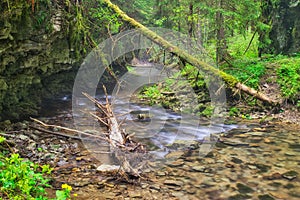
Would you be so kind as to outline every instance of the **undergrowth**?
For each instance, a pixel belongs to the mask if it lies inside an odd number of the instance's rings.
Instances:
[[[37,164],[25,159],[21,158],[19,154],[15,153],[10,153],[10,151],[4,150],[0,153],[0,200],[4,199],[25,200],[47,200],[47,194],[45,189],[51,187],[49,184],[50,179],[47,178],[51,173],[53,169],[48,165],[41,165]],[[71,195],[70,194],[72,187],[66,184],[62,184],[62,190],[56,190],[56,200],[63,200],[70,199]],[[9,146],[4,137],[0,136],[0,147]]]

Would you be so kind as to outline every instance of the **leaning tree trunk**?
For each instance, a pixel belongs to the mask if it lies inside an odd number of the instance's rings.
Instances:
[[[170,43],[135,20],[122,11],[116,4],[112,4],[110,0],[102,0],[107,4],[109,8],[113,9],[123,20],[129,23],[134,27],[140,30],[143,35],[144,35],[152,41],[171,53],[172,53],[188,63],[196,67],[200,70],[206,73],[222,78],[229,87],[238,89],[261,100],[270,104],[277,104],[277,102],[269,98],[262,93],[254,89],[249,87],[238,81],[235,77],[220,70],[200,60],[189,54],[185,51]]]

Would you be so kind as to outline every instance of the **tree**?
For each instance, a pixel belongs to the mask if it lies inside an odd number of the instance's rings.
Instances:
[[[116,5],[111,3],[110,0],[103,0],[107,5],[109,7],[115,11],[122,19],[130,24],[134,27],[141,31],[141,33],[151,40],[155,43],[159,45],[166,50],[175,55],[179,57],[180,59],[185,61],[196,67],[203,72],[214,76],[222,78],[228,86],[232,88],[236,88],[263,101],[267,102],[271,104],[277,104],[277,102],[273,101],[263,94],[239,82],[235,77],[217,69],[210,65],[196,58],[172,44],[167,41],[132,18],[125,13]]]
[[[269,29],[265,29],[262,31],[260,31],[260,38],[261,46],[259,51],[261,56],[262,53],[287,54],[298,53],[300,50],[300,2],[293,0],[270,0],[266,1],[262,1],[262,13],[261,22],[269,26]]]

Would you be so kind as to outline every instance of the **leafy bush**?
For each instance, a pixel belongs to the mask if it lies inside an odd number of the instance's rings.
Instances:
[[[41,166],[30,161],[20,158],[19,154],[13,153],[10,155],[5,154],[7,153],[0,152],[0,199],[5,198],[17,200],[45,200],[49,198],[45,197],[46,193],[45,188],[50,187],[48,183],[49,179],[45,178],[45,175],[50,174],[52,170],[49,165],[43,165]],[[70,192],[72,188],[66,184],[62,184],[62,190],[56,190],[56,200],[65,200],[70,198]],[[0,143],[5,143],[5,138],[0,136]]]
[[[254,60],[246,59],[248,60],[238,60],[233,63],[233,64],[235,67],[236,68],[228,67],[230,68],[222,67],[224,68],[223,70],[239,79],[239,81],[243,82],[244,83],[253,88],[258,88],[259,84],[260,77],[265,74],[265,65],[263,62],[259,62]]]
[[[277,81],[281,87],[281,91],[284,97],[285,97],[289,99],[295,103],[299,103],[300,91],[300,58],[292,58],[288,59],[284,59],[277,63],[281,65],[281,67],[277,69]]]

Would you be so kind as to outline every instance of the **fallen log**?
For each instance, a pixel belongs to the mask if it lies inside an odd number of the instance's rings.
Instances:
[[[133,166],[131,161],[135,161],[136,157],[132,160],[130,159],[138,154],[139,158],[144,156],[142,155],[147,153],[143,145],[132,140],[130,135],[126,134],[125,130],[121,128],[120,124],[117,119],[112,110],[111,106],[107,97],[106,96],[106,104],[102,104],[96,100],[96,99],[85,93],[82,94],[93,102],[98,108],[100,114],[97,115],[93,113],[90,113],[94,118],[108,128],[108,132],[100,135],[96,135],[82,131],[74,129],[56,125],[50,125],[43,122],[37,119],[30,118],[35,122],[41,125],[46,128],[55,128],[66,131],[67,133],[61,133],[40,128],[35,126],[31,126],[31,128],[50,134],[76,139],[89,140],[93,140],[95,141],[100,140],[109,143],[111,152],[113,152],[115,157],[119,161],[120,167],[126,173],[121,173],[127,181],[128,177],[124,176],[127,174],[134,177],[140,177],[140,167],[144,163],[140,162],[138,168],[136,164]],[[104,86],[104,90],[107,96],[106,89]],[[73,133],[69,135],[68,133]]]
[[[169,52],[177,56],[181,59],[194,66],[204,73],[206,73],[216,77],[220,77],[230,88],[234,88],[240,90],[249,95],[251,95],[260,100],[269,104],[276,105],[280,103],[273,100],[268,97],[264,94],[252,88],[247,86],[239,81],[238,79],[233,76],[222,71],[196,58],[185,51],[174,45],[169,42],[157,34],[138,22],[134,19],[130,17],[124,12],[116,5],[109,0],[103,0],[107,5],[110,8],[116,12],[122,19],[130,24],[134,27],[138,29],[142,34],[155,43],[162,47]]]

